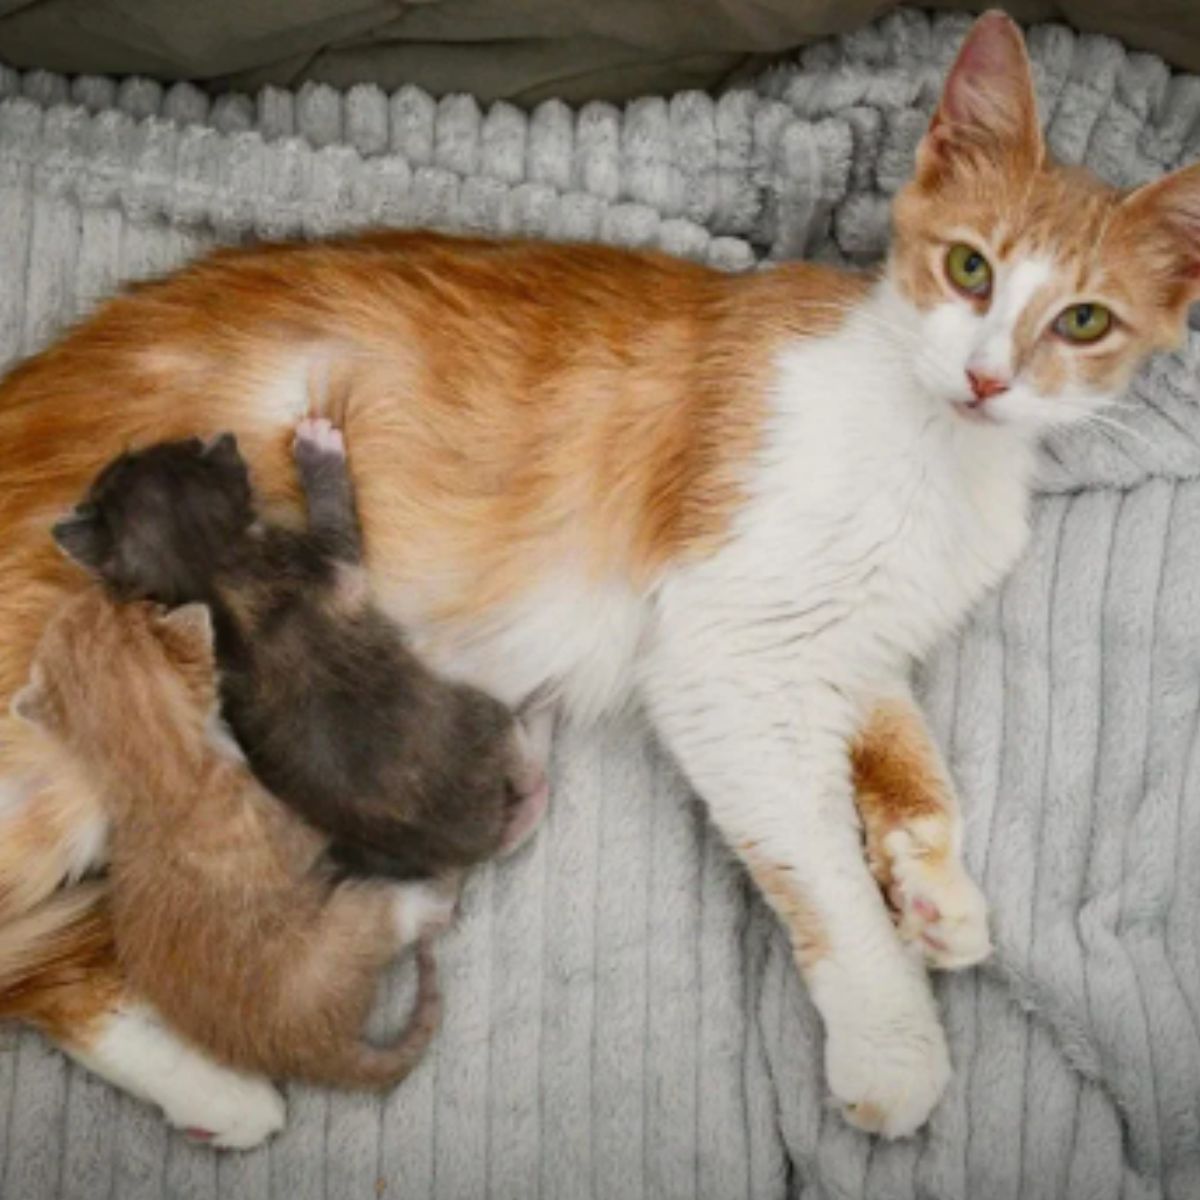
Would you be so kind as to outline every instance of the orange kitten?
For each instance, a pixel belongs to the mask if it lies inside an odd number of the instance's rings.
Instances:
[[[173,1026],[221,1060],[237,1068],[347,1087],[380,1087],[396,1083],[413,1069],[435,1033],[441,1007],[426,926],[448,919],[453,900],[425,885],[331,882],[319,865],[327,841],[265,792],[236,755],[213,739],[216,707],[211,621],[206,606],[192,604],[165,613],[144,602],[118,606],[95,588],[64,604],[48,624],[34,659],[31,680],[13,699],[15,714],[47,730],[94,776],[111,820],[111,907],[118,959],[130,982]],[[419,994],[407,1027],[395,1044],[377,1049],[360,1036],[381,972],[418,933]]]

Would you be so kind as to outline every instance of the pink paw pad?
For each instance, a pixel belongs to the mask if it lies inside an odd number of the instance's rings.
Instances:
[[[322,453],[345,457],[345,444],[342,432],[326,418],[307,418],[296,428],[295,443],[297,450],[303,446],[310,447]]]
[[[209,1142],[216,1136],[214,1131],[198,1127],[186,1127],[181,1131],[188,1139],[199,1142]]]

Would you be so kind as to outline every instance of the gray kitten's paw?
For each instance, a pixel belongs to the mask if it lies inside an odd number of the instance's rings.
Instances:
[[[294,443],[294,453],[298,462],[308,461],[313,462],[329,458],[345,459],[346,454],[344,436],[340,430],[327,419],[310,417],[302,421],[297,428]]]

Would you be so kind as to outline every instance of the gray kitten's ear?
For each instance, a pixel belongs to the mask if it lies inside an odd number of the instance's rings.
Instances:
[[[219,434],[206,444],[203,451],[203,457],[221,463],[233,464],[239,462],[241,457],[236,437],[231,431]]]
[[[54,541],[66,555],[89,571],[99,571],[107,556],[108,545],[94,505],[81,505],[55,524],[51,530]]]
[[[213,657],[214,633],[211,614],[208,606],[202,603],[190,603],[170,610],[158,617],[157,621],[165,643],[175,657],[186,661],[209,660]]]
[[[16,718],[28,724],[43,728],[52,725],[53,713],[40,669],[35,665],[29,682],[13,695],[10,705],[10,712]]]

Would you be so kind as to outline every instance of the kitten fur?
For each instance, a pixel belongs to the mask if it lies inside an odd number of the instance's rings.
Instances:
[[[93,773],[112,824],[109,903],[117,958],[130,984],[183,1034],[232,1067],[344,1087],[385,1087],[400,1080],[416,1066],[436,1031],[441,1009],[428,933],[418,941],[419,991],[408,1024],[396,1043],[379,1049],[360,1036],[382,971],[411,937],[427,909],[446,919],[452,902],[421,886],[331,882],[317,867],[326,841],[278,804],[241,764],[211,744],[210,729],[216,700],[210,619],[202,604],[165,612],[148,603],[115,604],[97,588],[68,601],[49,623],[34,659],[30,682],[12,701],[16,715],[43,728]]]
[[[433,666],[518,706],[531,696],[581,722],[638,703],[786,928],[826,1033],[825,1080],[841,1111],[859,1127],[898,1137],[923,1124],[949,1079],[948,1051],[923,963],[960,966],[987,952],[986,905],[961,866],[962,819],[952,784],[906,681],[913,661],[959,624],[1023,551],[1037,439],[1050,426],[1088,419],[1117,396],[1146,354],[1176,344],[1200,285],[1200,166],[1126,192],[1054,163],[1043,144],[1023,38],[1008,17],[990,12],[975,24],[956,58],[908,183],[894,201],[894,238],[886,266],[872,276],[801,262],[733,276],[647,252],[396,232],[220,252],[110,302],[55,346],[13,371],[0,391],[0,620],[0,689],[15,688],[48,613],[79,582],[47,551],[46,527],[123,445],[232,429],[268,505],[297,504],[288,445],[315,371],[332,381],[319,412],[347,430],[375,597]],[[17,736],[0,746],[0,778],[24,790],[27,818],[0,852],[0,884],[30,901],[68,858],[57,848],[26,854],[38,828],[82,829],[95,812],[95,798]],[[1114,319],[1105,335],[1084,346],[1060,334],[1063,310],[1076,303],[1106,304]],[[949,275],[948,253],[960,243],[991,265],[991,287],[967,293]],[[860,814],[870,858],[900,911],[895,924],[865,859]],[[107,1029],[100,1015],[78,1019],[83,1031]]]
[[[54,535],[66,552],[101,579],[121,598],[148,598],[171,606],[200,601],[214,612],[222,711],[252,769],[268,790],[334,838],[332,860],[351,872],[413,880],[467,867],[511,848],[532,829],[545,804],[546,784],[509,709],[472,687],[443,683],[406,648],[401,630],[370,602],[362,562],[359,527],[341,436],[327,421],[305,421],[296,436],[295,455],[308,510],[308,526],[302,532],[258,520],[248,471],[232,435],[171,442],[124,454],[104,469],[71,516],[55,525]]]

